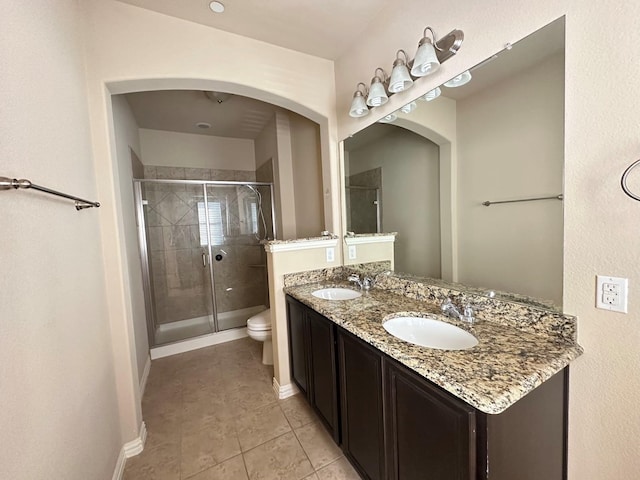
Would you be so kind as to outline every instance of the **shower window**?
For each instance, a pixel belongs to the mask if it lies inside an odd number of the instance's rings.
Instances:
[[[222,213],[222,206],[220,201],[208,201],[208,215],[210,224],[211,242],[212,245],[220,245],[224,244],[224,227]],[[200,246],[208,246],[207,217],[205,213],[205,206],[204,202],[198,202],[198,218],[199,224]]]

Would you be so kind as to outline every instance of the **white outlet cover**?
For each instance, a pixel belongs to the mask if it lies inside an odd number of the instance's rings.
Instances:
[[[330,248],[326,248],[326,261],[329,262],[334,262],[335,258],[335,249],[332,247],[328,247]]]
[[[349,260],[355,260],[357,257],[356,245],[349,245],[348,248],[348,256]]]
[[[624,313],[628,313],[628,279],[624,278],[601,275],[596,275],[596,308]],[[615,292],[617,289],[617,301],[615,300],[616,296]]]

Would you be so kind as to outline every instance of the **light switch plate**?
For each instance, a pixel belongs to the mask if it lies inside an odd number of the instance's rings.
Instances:
[[[628,278],[613,277],[601,275],[597,275],[596,280],[596,307],[602,309],[624,313],[628,312]]]

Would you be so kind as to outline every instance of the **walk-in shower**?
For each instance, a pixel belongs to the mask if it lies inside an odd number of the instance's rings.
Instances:
[[[256,182],[171,180],[136,180],[134,184],[150,344],[156,346],[245,326],[248,317],[269,307],[266,262],[266,254],[263,247],[264,241],[275,238],[275,221],[272,184]]]

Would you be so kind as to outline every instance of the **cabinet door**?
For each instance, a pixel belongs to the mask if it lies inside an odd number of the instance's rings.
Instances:
[[[292,378],[304,394],[306,395],[308,391],[308,378],[307,337],[307,323],[305,313],[306,307],[294,299],[287,296],[287,318],[289,334],[290,365]]]
[[[336,442],[339,442],[337,383],[335,349],[335,325],[321,315],[309,309],[306,313],[309,327],[310,377],[309,385],[310,397],[310,402],[326,425]]]
[[[383,402],[382,387],[382,357],[379,352],[364,342],[340,329],[338,336],[341,409],[342,441],[343,451],[362,476],[367,479],[378,480],[385,479]]]
[[[387,441],[387,453],[389,465],[389,478],[393,480],[466,480],[475,479],[476,468],[475,417],[475,409],[467,404],[454,398],[399,364],[386,362],[386,371]]]

